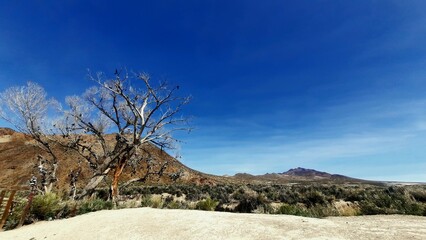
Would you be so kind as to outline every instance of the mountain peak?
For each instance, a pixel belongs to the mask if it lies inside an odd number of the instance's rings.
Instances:
[[[298,168],[293,168],[285,172],[281,173],[281,175],[298,176],[315,176],[330,177],[331,175],[331,174],[324,172],[319,171],[312,169],[308,169],[300,167],[296,167]]]

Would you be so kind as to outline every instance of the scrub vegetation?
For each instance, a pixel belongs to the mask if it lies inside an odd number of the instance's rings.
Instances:
[[[109,189],[98,189],[92,197],[81,200],[70,200],[66,194],[62,196],[52,193],[36,196],[33,201],[30,212],[24,224],[27,224],[42,220],[48,220],[66,218],[95,211],[117,208],[127,208],[144,207],[174,209],[186,209],[212,211],[221,211],[241,213],[284,214],[320,218],[331,216],[354,216],[361,215],[394,214],[415,215],[426,216],[426,186],[422,185],[402,186],[393,186],[362,184],[343,185],[308,183],[301,184],[220,184],[212,186],[206,185],[180,184],[156,185],[143,185],[128,187],[122,190],[117,206],[104,197]],[[25,204],[25,194],[21,194],[14,202],[13,210],[4,228],[9,229],[16,227]]]

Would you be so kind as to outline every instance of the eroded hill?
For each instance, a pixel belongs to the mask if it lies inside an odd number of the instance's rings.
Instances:
[[[37,177],[37,155],[46,155],[29,136],[7,128],[0,128],[0,186],[6,187],[16,185],[26,185],[33,174]],[[171,156],[166,152],[152,145],[148,144],[143,147],[140,156],[143,158],[149,158],[159,166],[167,162],[167,166],[164,172],[160,178],[154,176],[147,178],[147,182],[169,183],[174,181],[182,183],[205,184],[213,184],[225,180],[224,178],[198,172],[187,167]],[[73,170],[81,166],[83,170],[76,185],[81,187],[93,174],[88,165],[75,151],[65,149],[59,146],[55,146],[54,149],[59,161],[59,165],[57,175],[58,180],[57,184],[57,188],[66,189],[69,184],[69,173]],[[145,161],[141,161],[141,163],[135,171],[132,167],[127,167],[121,179],[123,183],[142,176],[146,173],[146,165]],[[179,174],[179,178],[174,178],[175,174]],[[113,141],[113,136],[111,136],[108,140]]]

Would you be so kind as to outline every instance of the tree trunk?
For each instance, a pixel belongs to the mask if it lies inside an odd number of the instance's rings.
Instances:
[[[118,187],[119,179],[122,173],[125,166],[126,160],[127,160],[126,157],[123,157],[118,163],[115,169],[112,183],[111,184],[111,195],[113,202],[116,202],[117,198],[119,195],[119,189]]]
[[[129,147],[127,144],[126,146],[121,148],[117,147],[114,152],[113,156],[105,157],[102,164],[98,166],[97,174],[94,175],[86,186],[83,190],[82,193],[77,196],[77,200],[93,192],[94,190],[110,171],[114,162],[118,160],[117,165],[115,168],[113,183],[111,184],[110,193],[112,198],[118,197],[118,181],[125,166],[125,164],[130,157],[134,154],[135,150],[133,146]]]
[[[112,168],[107,168],[106,170],[101,173],[103,174],[99,174],[92,177],[89,182],[85,187],[81,193],[76,196],[76,199],[80,199],[84,197],[89,194],[91,194],[94,190],[105,177],[109,172],[111,169]]]

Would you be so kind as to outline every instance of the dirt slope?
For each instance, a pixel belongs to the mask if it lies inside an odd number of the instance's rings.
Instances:
[[[100,239],[104,240],[113,239],[223,239],[355,239],[385,239],[390,240],[395,239],[426,239],[426,218],[422,217],[391,215],[385,216],[336,217],[324,219],[319,219],[282,215],[246,214],[241,214],[218,212],[207,212],[191,210],[172,210],[140,208],[134,209],[113,210],[91,213],[73,218],[48,222],[41,222],[18,229],[0,233],[0,239],[5,240],[34,239],[32,240],[51,239]]]
[[[36,155],[46,155],[41,149],[37,147],[30,137],[6,128],[0,128],[0,187],[8,187],[14,185],[26,185],[32,174],[38,175]],[[161,179],[150,179],[154,182],[166,183],[171,182],[170,174],[182,171],[182,176],[177,180],[181,182],[200,184],[214,184],[222,178],[220,177],[201,173],[187,167],[165,152],[151,145],[146,145],[143,152],[149,153],[149,157],[161,165],[167,160],[168,166],[165,171],[165,173]],[[58,182],[57,187],[61,190],[68,189],[69,181],[68,175],[72,170],[77,168],[80,157],[76,152],[68,151],[56,146],[55,153],[59,158],[58,177]],[[124,181],[143,176],[146,169],[146,165],[142,164],[140,168],[134,173],[130,167],[126,169],[121,180]],[[81,160],[81,165],[83,169],[78,185],[81,187],[92,175],[87,163],[85,160]],[[112,135],[110,139],[114,139]]]

